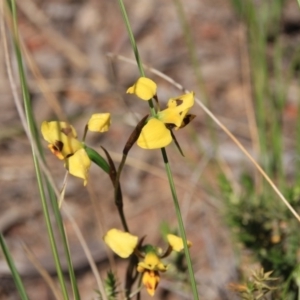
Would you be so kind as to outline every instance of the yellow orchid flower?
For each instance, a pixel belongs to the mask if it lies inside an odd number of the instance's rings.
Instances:
[[[194,92],[192,92],[173,98],[169,99],[166,109],[157,112],[156,115],[149,118],[147,124],[143,128],[137,141],[138,146],[145,149],[156,149],[165,147],[170,144],[173,139],[170,130],[174,128],[176,130],[183,127],[188,124],[185,121],[188,111],[194,104]],[[134,85],[127,90],[127,93],[134,94],[143,100],[149,100],[155,96],[156,96],[156,84],[152,80],[145,77],[140,77]]]
[[[110,229],[107,233],[103,238],[106,244],[117,254],[121,257],[125,258],[129,257],[133,253],[143,260],[137,264],[137,271],[142,274],[142,281],[146,288],[148,293],[153,296],[160,280],[160,276],[159,272],[163,272],[167,271],[168,266],[161,262],[161,258],[167,257],[173,250],[178,252],[183,249],[183,243],[181,238],[171,234],[167,235],[167,239],[169,244],[169,247],[163,255],[159,255],[159,251],[158,248],[151,245],[145,245],[143,246],[140,241],[138,244],[138,237],[126,232],[121,231],[117,229]],[[188,244],[191,245],[191,244],[188,240]]]
[[[77,139],[77,133],[73,126],[65,122],[52,121],[50,122],[44,121],[41,126],[41,131],[44,139],[49,143],[48,147],[54,155],[65,162],[65,166],[71,175],[82,178],[84,182],[84,187],[87,183],[88,177],[88,173],[91,163],[91,161],[84,148],[84,144]],[[110,122],[109,123],[110,118],[109,114],[96,114],[91,116],[88,126],[89,130],[101,132],[108,130]],[[105,119],[101,116],[105,115]]]
[[[44,139],[49,143],[48,147],[52,152],[54,154],[60,159],[64,159],[73,154],[78,150],[82,148],[82,143],[77,140],[77,134],[75,130],[72,126],[65,122],[55,122],[57,121],[48,122],[44,121],[41,127],[41,131]]]

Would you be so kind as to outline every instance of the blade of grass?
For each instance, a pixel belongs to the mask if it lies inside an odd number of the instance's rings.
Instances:
[[[162,148],[161,150],[162,156],[165,166],[165,168],[169,182],[170,187],[175,209],[180,233],[183,240],[184,246],[184,250],[188,268],[189,275],[193,296],[194,299],[199,299],[199,297],[195,278],[192,264],[186,237],[185,229],[183,223],[176,191],[170,166],[168,160],[166,149]],[[143,66],[139,55],[138,50],[132,30],[130,24],[125,7],[122,0],[118,0],[119,5],[121,10],[128,33],[131,43],[132,48],[134,52],[136,60],[141,76],[145,76]],[[152,100],[148,101],[150,110],[152,115],[156,114],[155,113]]]
[[[41,154],[41,148],[38,137],[33,115],[32,110],[29,93],[24,70],[23,67],[22,56],[20,48],[19,35],[18,31],[17,16],[15,1],[13,0],[9,0],[7,2],[11,12],[13,25],[13,32],[14,48],[16,56],[18,67],[22,91],[27,122],[31,139],[35,141]],[[37,180],[45,220],[48,234],[57,272],[63,295],[64,299],[69,299],[66,286],[65,281],[62,270],[54,234],[46,201],[45,193],[43,185],[42,175],[40,169],[39,162],[32,143],[31,144],[32,154]]]
[[[63,241],[63,245],[67,260],[69,274],[72,288],[75,299],[80,299],[79,291],[78,288],[74,271],[72,264],[70,252],[65,231],[60,213],[58,204],[55,195],[59,195],[57,191],[54,192],[54,188],[53,181],[46,167],[42,149],[38,134],[33,141],[30,137],[30,133],[27,132],[33,148],[35,153],[37,156],[39,162],[42,166],[46,177],[48,192],[51,202],[52,208],[55,213],[55,218],[58,225],[61,236]],[[22,111],[18,111],[21,118],[23,117]],[[29,56],[28,52],[26,50],[27,56]],[[25,122],[22,122],[24,126]],[[25,90],[28,88],[26,86]],[[18,102],[16,100],[16,105]],[[52,180],[49,181],[48,178]],[[31,111],[29,108],[29,112]],[[38,145],[36,148],[36,144]],[[25,83],[26,85],[26,80]],[[36,128],[35,124],[34,125]],[[34,119],[33,122],[34,123]]]
[[[79,300],[80,296],[76,279],[71,257],[68,241],[65,230],[62,218],[59,207],[59,204],[53,188],[52,187],[47,178],[45,178],[48,191],[51,202],[52,208],[54,212],[56,222],[58,226],[59,230],[63,243],[64,250],[66,257],[68,266],[68,270],[70,278],[72,289],[74,296],[75,299]]]
[[[144,69],[143,68],[140,58],[139,52],[136,44],[134,35],[131,28],[129,20],[127,14],[124,4],[122,0],[118,0],[118,1],[121,11],[124,21],[128,34],[130,40],[131,46],[132,47],[140,74],[143,77],[145,77]],[[154,116],[155,115],[155,111],[154,107],[153,102],[154,101],[150,100],[148,102],[152,116]]]
[[[280,0],[276,1],[256,3],[251,0],[232,0],[231,2],[245,24],[248,32],[248,45],[251,64],[251,75],[253,87],[253,96],[256,106],[256,113],[260,140],[261,156],[262,165],[268,174],[278,180],[280,186],[284,188],[285,184],[282,161],[282,111],[284,103],[287,83],[286,77],[282,77],[282,46],[280,42],[280,26],[284,1]],[[275,86],[271,85],[270,80],[271,70],[275,70]],[[269,54],[270,46],[273,50],[274,55],[270,56]]]
[[[204,80],[201,72],[200,63],[197,57],[196,47],[194,41],[190,27],[181,0],[172,0],[176,8],[179,21],[180,21],[183,33],[187,47],[190,60],[197,82],[197,84],[201,93],[201,98],[203,98],[203,102],[210,108],[210,101],[209,96],[207,92]],[[218,149],[218,142],[215,130],[212,125],[212,121],[209,117],[206,119],[206,123],[209,130],[213,146],[213,152],[216,153]]]
[[[299,158],[300,150],[300,119],[298,116],[296,123],[296,151]],[[300,184],[300,173],[299,170],[296,174],[296,183],[298,187]],[[297,169],[300,170],[300,159],[297,159],[296,161]],[[298,113],[299,115],[300,109],[300,102],[298,98],[298,103],[297,107]]]
[[[10,254],[10,253],[9,249],[8,249],[3,236],[1,232],[0,235],[0,244],[1,248],[6,260],[9,267],[11,271],[12,275],[14,281],[20,296],[22,300],[29,300],[28,296],[27,295],[22,281],[18,272],[16,268],[13,260]]]
[[[40,163],[42,167],[43,172],[50,183],[51,189],[54,188],[55,194],[58,199],[60,197],[59,193],[57,189],[55,189],[55,185],[52,177],[48,170],[48,169],[43,160],[44,158],[42,157],[43,153],[38,151],[35,142],[31,137],[30,133],[28,130],[26,120],[23,109],[20,104],[21,102],[17,93],[17,89],[12,74],[11,67],[9,63],[9,57],[7,48],[6,39],[3,39],[6,60],[7,66],[7,70],[11,87],[13,94],[15,103],[25,131],[35,150],[35,152],[38,157]],[[69,271],[71,275],[71,282],[74,294],[77,294],[76,298],[79,298],[78,293],[78,289],[75,280],[75,276],[73,268],[71,262],[68,246],[65,246],[65,251],[67,251],[67,259]],[[50,195],[55,206],[53,209],[57,212],[59,211],[56,204],[56,200],[53,193],[49,191]],[[5,37],[4,25],[3,23],[4,17],[1,23],[2,36]],[[60,223],[61,231],[62,235],[64,235],[64,230],[62,225],[63,225],[61,221],[57,221],[57,223]],[[55,216],[60,218],[60,214],[58,212]],[[62,238],[66,240],[66,236]],[[97,280],[97,281],[99,285],[99,280]],[[3,11],[2,14],[3,16]]]

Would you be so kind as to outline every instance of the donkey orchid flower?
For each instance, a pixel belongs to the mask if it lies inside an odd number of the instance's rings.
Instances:
[[[65,166],[71,175],[82,178],[84,182],[84,187],[87,183],[88,177],[88,173],[91,163],[91,161],[85,150],[84,143],[77,139],[77,133],[73,126],[65,122],[52,121],[50,122],[44,121],[41,126],[41,131],[44,139],[49,143],[48,147],[54,155],[65,162]],[[88,123],[87,128],[92,131],[103,132],[108,130],[110,123],[110,114],[94,114],[90,119]]]
[[[123,258],[128,258],[131,254],[135,254],[142,259],[137,266],[137,271],[142,274],[142,281],[148,292],[152,297],[154,295],[157,287],[160,280],[160,272],[164,272],[168,270],[168,266],[162,263],[161,258],[167,257],[173,251],[180,252],[183,248],[183,242],[181,238],[171,234],[167,234],[168,248],[163,255],[159,255],[159,248],[151,245],[142,245],[138,241],[138,237],[126,232],[116,229],[110,229],[103,238],[105,243],[118,255]],[[188,245],[191,246],[191,244],[188,240]]]
[[[170,130],[174,128],[177,130],[187,125],[194,116],[187,114],[194,104],[194,91],[174,98],[170,98],[167,104],[167,108],[161,111],[158,111],[155,116],[151,116],[148,120],[147,124],[144,126],[137,141],[138,146],[145,149],[153,149],[162,148],[170,144],[173,139]],[[134,94],[142,100],[149,100],[153,98],[157,99],[156,93],[157,87],[155,82],[150,79],[145,77],[140,77],[134,85],[127,89],[127,93]]]

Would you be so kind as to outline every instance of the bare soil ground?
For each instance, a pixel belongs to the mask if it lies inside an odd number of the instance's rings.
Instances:
[[[37,124],[45,120],[68,119],[81,135],[90,114],[97,112],[112,112],[112,126],[109,132],[101,135],[88,134],[87,144],[100,151],[100,145],[104,146],[111,154],[117,165],[120,161],[122,149],[137,119],[132,113],[141,117],[148,113],[144,102],[125,94],[126,89],[139,77],[136,66],[115,58],[110,58],[107,53],[133,58],[126,30],[116,1],[23,0],[18,3],[20,33],[29,58],[25,59],[26,70]],[[206,97],[200,88],[193,70],[176,7],[172,1],[147,0],[131,1],[125,1],[142,59],[144,63],[168,75],[188,89],[193,90],[201,100],[209,99],[211,109],[240,139],[251,151],[251,130],[247,105],[252,102],[249,81],[249,64],[247,60],[246,31],[227,0],[184,0],[184,9],[191,28],[205,88]],[[167,147],[177,186],[188,237],[194,243],[191,252],[201,298],[207,300],[236,299],[228,287],[228,283],[238,281],[239,255],[232,250],[238,246],[231,239],[222,217],[222,199],[216,191],[218,170],[212,156],[214,146],[211,137],[206,117],[199,107],[195,106],[191,112],[198,116],[192,124],[176,134],[186,156],[181,157],[174,145]],[[26,244],[50,273],[55,273],[40,202],[29,143],[25,135],[13,101],[6,71],[4,52],[0,46],[0,164],[1,168],[0,177],[1,194],[0,201],[0,229],[3,233],[24,279],[30,300],[54,299],[52,293],[24,254],[22,243]],[[126,213],[131,231],[140,236],[147,235],[147,241],[164,246],[158,230],[163,221],[176,228],[176,219],[171,196],[159,151],[145,151],[135,146],[130,153],[130,158],[122,176],[122,183]],[[83,187],[81,180],[69,176],[65,199],[68,210],[82,231],[102,275],[109,267],[106,250],[102,240],[103,235],[111,226],[122,228],[113,201],[113,192],[109,178],[92,166],[88,188]],[[96,299],[96,284],[85,255],[70,223],[66,217],[66,226],[69,236],[82,299]],[[217,128],[216,133],[220,145],[217,157],[224,163],[224,170],[234,178],[247,166],[246,160],[222,132]],[[190,299],[186,287],[181,286],[175,274],[163,274],[155,299]],[[5,262],[0,253],[0,299],[19,299]],[[158,83],[158,94],[162,107],[168,99],[181,94],[176,88],[150,72],[146,74]],[[48,166],[58,188],[62,187],[65,172],[62,163],[46,150]],[[291,87],[290,106],[287,110],[287,129],[293,120],[293,95],[299,91],[296,87]],[[292,14],[297,7],[296,1],[290,1],[286,13],[289,20],[298,18]],[[126,261],[116,258],[121,282]],[[17,69],[11,52],[16,81]],[[148,297],[143,290],[143,300]],[[287,43],[292,43],[287,34]]]

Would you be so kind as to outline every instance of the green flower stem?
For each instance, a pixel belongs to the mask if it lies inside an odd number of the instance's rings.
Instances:
[[[178,223],[179,227],[179,231],[184,244],[184,250],[188,268],[192,290],[194,298],[195,299],[199,299],[197,287],[195,278],[188,246],[186,234],[180,209],[179,203],[174,182],[167,155],[166,150],[165,148],[162,148],[161,151],[163,159],[165,165],[165,169],[167,174],[172,195],[175,209]]]
[[[189,251],[184,227],[179,205],[171,170],[169,164],[167,154],[165,148],[162,148],[161,150],[169,182],[175,207],[177,218],[178,223],[181,236],[184,242],[184,249],[187,262],[192,289],[194,299],[197,300],[199,299],[196,283]],[[130,40],[135,56],[141,76],[145,76],[144,70],[141,62],[134,36],[132,32],[128,17],[126,11],[125,7],[122,0],[118,0],[126,26]],[[156,115],[152,100],[148,101],[150,109],[152,116]]]
[[[122,15],[124,20],[131,44],[139,70],[141,76],[144,77],[145,77],[145,73],[142,64],[139,54],[139,53],[132,30],[130,24],[127,14],[124,4],[122,0],[118,0]],[[154,108],[153,101],[151,100],[148,101],[150,108],[150,109],[152,116],[155,116],[156,113]]]
[[[24,300],[29,300],[29,299],[26,293],[23,283],[19,274],[17,270],[12,257],[11,257],[9,249],[7,247],[3,236],[1,232],[0,234],[0,244],[1,248],[12,274],[12,276],[18,291],[21,299]]]
[[[127,14],[124,4],[122,0],[118,0],[121,10],[122,14],[126,27],[133,50],[137,63],[139,70],[140,73],[142,77],[145,77],[145,73],[143,68],[139,54],[139,53],[135,40],[130,24]]]

